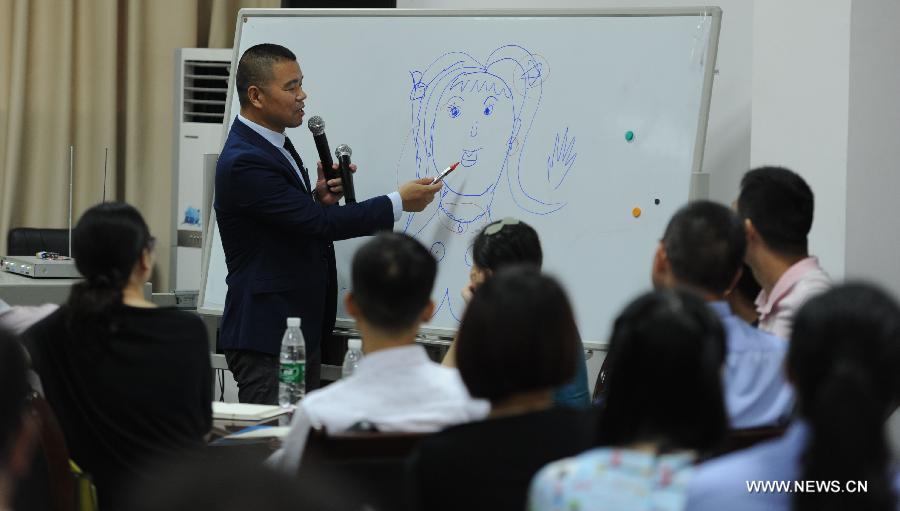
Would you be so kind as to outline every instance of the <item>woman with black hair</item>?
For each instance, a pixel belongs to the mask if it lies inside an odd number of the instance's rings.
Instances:
[[[530,225],[515,218],[507,217],[487,224],[475,238],[472,248],[472,265],[470,273],[470,281],[462,290],[463,299],[468,303],[478,287],[500,269],[511,265],[528,265],[540,269],[543,261],[543,254],[538,234]],[[575,373],[572,379],[554,390],[554,404],[575,408],[586,408],[590,406],[590,395],[588,389],[586,361],[583,349],[578,349],[575,355]],[[456,342],[448,349],[442,364],[453,368],[456,364]]]
[[[700,466],[690,484],[688,510],[793,510],[797,511],[862,510],[897,510],[900,478],[890,467],[891,456],[884,428],[886,420],[900,402],[900,306],[883,291],[867,284],[847,284],[832,289],[808,301],[796,315],[787,358],[787,372],[796,389],[799,416],[782,437],[758,446],[710,461]]]
[[[598,422],[597,441],[600,446],[575,457],[555,462],[542,469],[531,482],[530,510],[680,510],[686,498],[686,483],[696,457],[714,449],[724,437],[728,423],[720,383],[720,373],[725,357],[725,333],[713,312],[700,298],[683,291],[662,291],[643,295],[628,305],[615,322],[609,348],[606,396]]]
[[[472,397],[490,400],[491,410],[486,420],[454,426],[423,440],[410,463],[414,508],[431,511],[473,509],[508,510],[520,511],[525,507],[528,484],[536,471],[548,462],[581,452],[592,445],[594,424],[592,412],[553,406],[553,389],[572,378],[575,371],[575,357],[580,345],[569,300],[559,284],[533,267],[514,267],[501,270],[479,287],[467,309],[458,332],[458,365],[460,374]]]
[[[152,271],[154,240],[138,210],[124,203],[104,203],[90,208],[79,220],[72,234],[72,250],[76,266],[85,279],[73,286],[67,304],[25,332],[24,337],[35,370],[42,380],[45,396],[57,416],[73,461],[94,478],[102,508],[114,508],[123,487],[136,477],[144,476],[146,464],[176,452],[203,446],[211,425],[212,376],[205,326],[197,316],[167,308],[158,308],[144,297],[143,288]]]

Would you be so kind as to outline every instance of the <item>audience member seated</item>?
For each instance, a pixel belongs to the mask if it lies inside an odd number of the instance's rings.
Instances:
[[[784,340],[755,328],[733,314],[725,298],[735,287],[741,275],[741,269],[746,247],[745,231],[739,218],[726,207],[709,201],[696,201],[681,208],[669,222],[655,255],[652,270],[652,279],[656,288],[681,288],[697,293],[715,312],[724,326],[726,334],[726,361],[722,376],[722,385],[731,427],[737,429],[751,428],[785,422],[793,409],[794,395],[782,369],[788,346]]]
[[[288,472],[296,473],[311,427],[322,427],[331,432],[344,431],[362,422],[371,423],[378,431],[434,432],[448,425],[483,418],[488,413],[488,402],[472,400],[457,371],[430,361],[423,347],[414,343],[421,324],[433,316],[434,304],[430,298],[438,265],[428,250],[412,237],[397,233],[381,233],[362,246],[354,256],[351,269],[352,289],[345,297],[346,310],[355,320],[362,337],[364,356],[353,375],[310,393],[299,402],[283,447],[270,458],[270,463]]]
[[[205,327],[198,316],[168,308],[159,308],[144,299],[143,288],[153,269],[152,249],[154,241],[140,213],[129,204],[105,202],[86,211],[73,230],[72,248],[77,267],[86,280],[73,286],[68,303],[24,333],[24,341],[43,384],[45,397],[57,415],[73,460],[94,477],[101,507],[114,510],[119,491],[131,478],[147,476],[143,465],[160,456],[203,446],[211,425],[212,375]]]
[[[26,378],[26,365],[25,356],[20,346],[10,333],[0,330],[0,509],[11,509],[13,496],[17,480],[26,474],[31,457],[32,450],[37,438],[37,432],[30,421],[24,421],[29,390]]]
[[[727,422],[720,384],[720,372],[725,356],[724,332],[714,313],[694,294],[680,290],[646,294],[632,301],[615,321],[609,348],[606,393],[598,423],[597,442],[600,446],[575,457],[555,462],[542,469],[532,481],[529,510],[554,510],[650,510],[665,511],[682,509],[686,496],[686,484],[697,456],[713,450],[724,438]]]
[[[744,262],[742,266],[741,276],[733,290],[726,296],[726,300],[730,306],[734,314],[739,317],[752,326],[757,327],[758,325],[759,315],[756,309],[755,300],[761,291],[761,287],[753,275],[752,269]]]
[[[831,280],[815,258],[809,255],[807,237],[813,222],[814,200],[813,193],[803,178],[788,169],[777,167],[762,167],[747,172],[742,179],[740,193],[736,203],[738,214],[743,219],[747,233],[747,249],[746,260],[762,290],[756,300],[760,329],[789,340],[794,316],[803,303],[811,297],[826,290],[831,284]]]
[[[890,456],[884,424],[900,400],[900,306],[883,292],[868,285],[849,284],[835,288],[809,300],[797,313],[788,353],[787,370],[797,392],[799,417],[779,439],[709,461],[699,466],[689,486],[688,509],[696,511],[714,510],[745,511],[813,510],[820,511],[859,509],[888,511],[899,509],[900,475],[889,468]],[[786,484],[788,488],[753,488],[750,484]]]
[[[528,484],[535,472],[548,462],[581,452],[592,445],[594,426],[592,411],[553,406],[553,390],[574,376],[576,354],[581,348],[572,311],[566,294],[556,281],[543,275],[534,266],[502,269],[478,287],[464,315],[458,332],[457,361],[462,378],[473,396],[491,400],[491,413],[487,420],[455,426],[423,440],[413,455],[409,468],[411,497],[414,508],[431,511],[468,509],[521,510],[525,507]]]
[[[473,245],[470,281],[462,290],[463,299],[468,303],[476,289],[488,278],[501,268],[512,265],[532,265],[540,269],[542,262],[542,250],[538,234],[531,226],[514,218],[505,218],[489,224],[482,229],[476,237]],[[554,391],[554,402],[559,405],[581,408],[590,407],[590,396],[588,387],[586,361],[583,349],[576,351],[576,370],[574,378]],[[452,367],[456,366],[456,346],[454,341],[446,354],[442,364]]]

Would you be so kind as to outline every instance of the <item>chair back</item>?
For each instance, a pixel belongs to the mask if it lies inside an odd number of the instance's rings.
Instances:
[[[300,465],[299,476],[301,481],[322,480],[323,476],[342,481],[342,500],[379,510],[396,510],[406,508],[405,480],[407,460],[421,440],[426,437],[427,433],[381,432],[358,431],[329,434],[323,429],[314,428],[310,432]]]
[[[727,436],[725,444],[716,455],[720,455],[748,448],[758,443],[778,438],[783,435],[787,428],[787,425],[779,425],[775,426],[768,426],[753,428],[730,430]]]
[[[29,228],[21,227],[9,229],[7,240],[7,254],[11,256],[32,256],[41,251],[57,252],[62,255],[69,255],[69,234],[67,229],[39,228]]]

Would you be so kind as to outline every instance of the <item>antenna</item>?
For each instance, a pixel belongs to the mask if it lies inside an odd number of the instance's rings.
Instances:
[[[73,192],[73,180],[74,158],[74,146],[70,144],[69,159],[69,197],[68,220],[68,257],[72,258],[72,214]]]
[[[105,148],[104,169],[103,192],[102,201],[100,202],[105,202],[106,193],[107,177],[107,173],[108,151],[108,147]]]

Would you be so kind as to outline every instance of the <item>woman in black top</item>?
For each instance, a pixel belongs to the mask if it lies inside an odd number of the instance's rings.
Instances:
[[[479,287],[468,307],[459,328],[457,342],[457,364],[462,378],[473,397],[489,399],[492,410],[487,420],[451,427],[422,441],[410,464],[410,490],[414,508],[431,511],[469,509],[512,510],[521,511],[525,506],[528,485],[535,472],[546,463],[576,454],[591,447],[594,425],[592,412],[553,406],[553,390],[571,379],[575,372],[576,353],[580,344],[572,311],[565,293],[556,281],[532,267],[511,267],[499,271]]]
[[[146,476],[146,466],[159,458],[203,446],[211,425],[212,376],[205,326],[197,316],[167,308],[158,308],[143,297],[143,286],[151,274],[153,239],[140,213],[129,204],[105,202],[86,211],[73,231],[72,250],[76,265],[86,280],[73,286],[67,304],[25,332],[25,342],[47,398],[57,416],[73,460],[94,478],[102,508],[108,509],[115,504],[124,486],[134,479]]]

